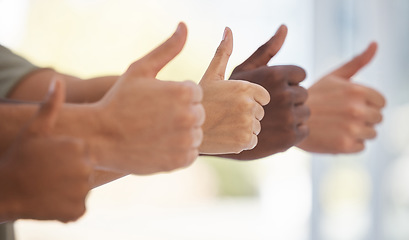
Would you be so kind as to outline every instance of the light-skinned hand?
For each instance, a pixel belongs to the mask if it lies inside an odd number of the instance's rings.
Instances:
[[[375,125],[382,121],[382,115],[381,111],[385,104],[385,98],[377,91],[373,89],[353,82],[352,79],[355,74],[369,63],[373,58],[377,50],[377,44],[372,42],[363,53],[355,57],[337,69],[323,77],[308,89],[309,97],[306,104],[311,108],[311,118],[307,121],[310,128],[310,135],[302,142],[298,146],[306,151],[322,153],[355,153],[363,150],[365,146],[365,141],[376,137]]]
[[[24,128],[10,148],[2,156],[0,162],[0,187],[1,191],[0,198],[0,221],[8,221],[20,219],[57,220],[64,222],[74,221],[85,213],[85,200],[90,188],[90,177],[92,173],[92,167],[86,146],[83,141],[74,138],[52,135],[64,98],[64,89],[61,81],[56,81],[46,101],[42,104],[33,120]]]
[[[230,29],[226,28],[221,42],[209,66],[200,83],[204,93],[203,105],[206,111],[206,119],[203,126],[204,136],[203,142],[199,149],[200,153],[209,154],[232,153],[239,153],[245,150],[253,149],[257,144],[257,136],[261,130],[260,120],[264,117],[264,110],[262,106],[266,105],[270,101],[269,93],[261,86],[244,81],[228,81],[224,80],[226,68],[228,61],[233,49],[233,36]]]
[[[203,94],[200,86],[190,81],[181,82],[161,81],[156,79],[157,73],[175,57],[179,54],[185,43],[187,35],[186,24],[180,23],[174,34],[166,41],[147,55],[132,64],[100,101],[95,104],[98,109],[97,114],[102,129],[106,134],[99,139],[95,139],[95,146],[105,150],[94,149],[96,154],[104,152],[104,156],[96,156],[99,166],[104,169],[126,173],[130,173],[143,175],[172,170],[190,165],[198,155],[198,148],[202,142],[203,134],[201,127],[205,118],[202,102]],[[109,151],[113,155],[105,155]]]

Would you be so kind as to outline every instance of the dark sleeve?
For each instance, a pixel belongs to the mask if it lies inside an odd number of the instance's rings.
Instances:
[[[38,68],[25,59],[15,54],[8,49],[1,45],[0,46],[0,98],[2,97],[4,98],[24,76]]]

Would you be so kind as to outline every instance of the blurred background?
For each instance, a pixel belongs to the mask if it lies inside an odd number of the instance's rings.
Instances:
[[[183,52],[158,75],[159,79],[179,81],[189,79],[199,82],[220,41],[225,26],[230,26],[234,35],[234,50],[227,71],[227,75],[256,49],[271,37],[282,22],[288,26],[289,34],[283,48],[270,64],[295,64],[304,67],[309,75],[303,86],[311,86],[317,79],[364,49],[371,40],[379,41],[379,51],[375,59],[355,80],[381,91],[389,102],[384,112],[384,122],[380,126],[377,140],[369,142],[364,153],[349,155],[313,155],[294,148],[284,153],[253,162],[240,162],[215,158],[200,157],[193,166],[176,172],[145,177],[130,176],[92,190],[87,201],[88,211],[78,222],[67,224],[54,222],[18,221],[15,226],[18,240],[78,239],[210,240],[275,239],[300,240],[408,240],[409,233],[409,4],[407,0],[208,0],[149,0],[0,0],[0,42],[39,66],[52,67],[60,71],[85,78],[109,74],[122,74],[129,64],[154,48],[173,32],[179,21],[185,21],[189,28],[188,40]]]

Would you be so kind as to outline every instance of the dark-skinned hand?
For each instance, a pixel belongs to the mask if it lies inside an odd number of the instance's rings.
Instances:
[[[273,37],[258,49],[245,61],[235,68],[229,80],[240,79],[261,85],[269,92],[271,100],[264,108],[265,115],[261,122],[261,131],[258,137],[258,144],[254,149],[235,154],[222,155],[225,157],[240,160],[251,160],[266,157],[276,153],[284,151],[300,142],[308,135],[309,129],[306,122],[310,114],[309,108],[305,104],[308,95],[307,90],[298,85],[306,78],[306,73],[302,68],[295,66],[267,66],[268,62],[274,57],[281,48],[287,35],[287,26],[281,26]]]

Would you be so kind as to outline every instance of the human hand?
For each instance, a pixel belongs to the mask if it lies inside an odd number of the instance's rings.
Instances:
[[[61,81],[56,81],[54,86],[55,90],[51,91],[47,100],[42,104],[33,120],[25,127],[6,153],[1,157],[0,164],[0,186],[1,190],[0,201],[6,208],[5,214],[0,213],[0,220],[34,219],[41,220],[58,220],[63,222],[74,221],[85,213],[85,199],[90,187],[90,177],[92,169],[89,162],[87,149],[84,143],[78,139],[66,137],[55,137],[52,133],[64,100],[64,90]]]
[[[376,134],[375,125],[382,121],[382,116],[381,111],[385,104],[385,100],[383,96],[375,90],[365,86],[352,82],[351,78],[371,61],[375,54],[377,49],[377,43],[371,43],[365,51],[334,71],[325,76],[308,89],[309,97],[306,104],[311,108],[311,118],[307,121],[310,128],[310,135],[297,146],[307,151],[322,153],[352,153],[362,151],[365,146],[365,140],[375,138]]]
[[[276,33],[268,42],[263,45],[245,61],[234,69],[230,79],[242,79],[263,86],[269,93],[271,98],[270,103],[264,106],[265,115],[261,122],[261,128],[262,130],[258,136],[258,144],[253,150],[245,151],[237,155],[226,155],[226,157],[242,160],[247,160],[260,158],[284,151],[296,144],[308,135],[308,128],[305,123],[309,115],[309,108],[304,104],[307,98],[307,91],[298,84],[306,78],[305,72],[302,68],[295,66],[267,66],[268,62],[275,56],[282,46],[286,37],[287,29],[285,26],[281,26]]]
[[[187,31],[185,24],[180,23],[176,31],[168,40],[141,59],[133,63],[129,68],[119,79],[101,101],[96,104],[99,109],[98,115],[102,125],[101,128],[105,135],[102,139],[95,140],[106,143],[99,146],[105,149],[104,155],[96,158],[102,168],[125,173],[146,174],[172,170],[190,165],[198,155],[198,148],[202,142],[203,134],[201,127],[205,117],[203,107],[201,103],[203,95],[200,87],[191,81],[181,82],[166,82],[155,79],[158,72],[181,51],[186,41]],[[107,155],[107,149],[111,151],[111,155]]]
[[[233,49],[233,37],[230,29],[226,28],[221,42],[209,66],[200,83],[204,94],[203,103],[206,113],[206,119],[203,126],[204,137],[202,144],[199,149],[200,153],[207,154],[236,153],[254,148],[257,144],[257,136],[261,130],[260,120],[264,117],[264,110],[262,106],[266,105],[269,101],[269,93],[261,86],[244,81],[228,81],[224,80],[225,72],[228,61]]]

